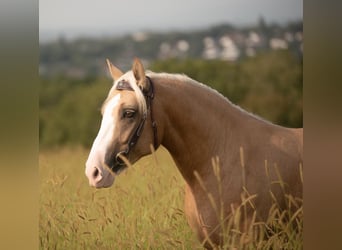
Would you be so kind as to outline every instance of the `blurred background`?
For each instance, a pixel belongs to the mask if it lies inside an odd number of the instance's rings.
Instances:
[[[105,59],[109,58],[113,63],[124,71],[129,70],[134,56],[142,59],[146,68],[158,72],[183,73],[219,91],[229,99],[243,108],[277,124],[290,127],[302,127],[303,47],[303,24],[302,19],[303,1],[291,0],[257,0],[251,1],[239,0],[210,0],[198,1],[190,0],[158,1],[154,0],[136,1],[113,1],[105,0],[97,1],[62,0],[58,1],[39,1],[39,34],[40,54],[39,59],[40,91],[39,108],[40,106],[39,127],[40,144],[42,148],[70,145],[89,147],[97,134],[101,118],[99,109],[109,90],[112,82],[107,73]]]

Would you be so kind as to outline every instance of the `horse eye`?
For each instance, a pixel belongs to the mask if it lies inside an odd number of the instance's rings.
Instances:
[[[133,118],[135,116],[136,112],[133,110],[125,110],[123,113],[123,117],[126,118]]]

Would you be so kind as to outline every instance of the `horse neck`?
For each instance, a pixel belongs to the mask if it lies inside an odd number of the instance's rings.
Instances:
[[[228,102],[224,97],[210,89],[182,76],[166,77],[159,76],[154,79],[156,89],[155,104],[158,109],[157,119],[162,120],[161,144],[166,147],[172,156],[186,181],[189,182],[194,178],[193,172],[196,171],[200,173],[207,172],[211,172],[211,158],[219,155],[225,147],[221,143],[228,144],[232,128],[237,126],[239,119],[246,114]],[[223,141],[222,138],[228,138]]]

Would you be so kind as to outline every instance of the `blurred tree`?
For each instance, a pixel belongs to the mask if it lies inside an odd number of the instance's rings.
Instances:
[[[40,129],[39,127],[40,143],[43,146],[49,146],[65,144],[80,144],[84,146],[90,146],[98,130],[101,119],[100,108],[111,86],[110,80],[104,79],[97,79],[96,81],[85,84],[80,81],[73,81],[71,80],[67,83],[52,81],[43,81],[40,93]]]

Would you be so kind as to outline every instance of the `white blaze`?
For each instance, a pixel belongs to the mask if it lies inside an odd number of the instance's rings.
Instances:
[[[100,129],[96,138],[94,141],[92,148],[90,152],[89,158],[96,155],[96,153],[103,153],[103,155],[106,151],[107,146],[110,144],[112,139],[116,121],[115,122],[115,117],[113,117],[113,111],[117,105],[120,99],[120,94],[117,94],[107,103],[104,111],[103,116],[101,123]]]

